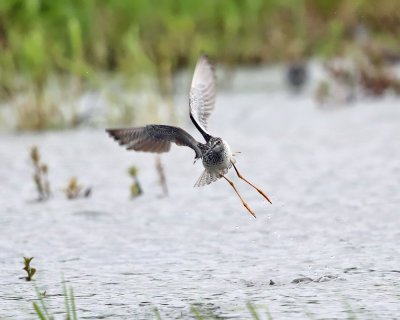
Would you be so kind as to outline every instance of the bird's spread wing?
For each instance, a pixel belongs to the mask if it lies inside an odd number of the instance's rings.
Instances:
[[[215,71],[213,66],[205,55],[202,55],[198,60],[195,69],[192,81],[189,100],[190,116],[191,120],[207,141],[211,138],[207,130],[207,121],[214,108],[216,95],[216,84]]]
[[[181,128],[164,125],[148,125],[144,127],[116,129],[107,129],[106,131],[121,145],[125,145],[129,151],[130,150],[161,153],[170,151],[171,142],[173,142],[179,146],[187,146],[193,149],[196,154],[196,158],[201,158],[201,152],[198,146],[198,142],[188,133]]]

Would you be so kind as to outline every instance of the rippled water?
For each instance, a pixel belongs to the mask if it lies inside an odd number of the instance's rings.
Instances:
[[[32,283],[22,280],[22,256],[33,256],[32,266],[37,268],[36,283],[40,290],[47,290],[47,302],[56,313],[64,310],[61,281],[63,277],[74,289],[79,316],[83,319],[145,319],[154,318],[153,307],[157,307],[163,319],[189,318],[191,304],[222,317],[244,319],[250,316],[245,303],[250,301],[262,310],[266,306],[274,319],[296,319],[312,317],[319,319],[346,319],[350,309],[361,319],[395,319],[400,317],[400,192],[400,112],[398,100],[365,101],[356,105],[327,111],[316,108],[309,96],[292,96],[281,93],[226,93],[219,94],[216,113],[211,117],[210,130],[228,141],[234,151],[241,151],[237,166],[244,176],[263,188],[274,204],[270,206],[260,195],[230,173],[242,195],[257,215],[257,220],[248,214],[228,184],[223,180],[199,190],[192,187],[202,171],[200,162],[193,166],[193,150],[173,146],[172,151],[162,156],[171,196],[163,199],[155,168],[155,157],[150,154],[127,152],[116,144],[101,130],[14,135],[0,134],[0,165],[1,193],[0,236],[0,317],[15,319],[33,318],[32,301],[36,296]],[[34,203],[35,189],[31,180],[32,171],[27,150],[34,144],[39,145],[43,160],[49,165],[53,198],[46,202]],[[92,198],[68,201],[61,190],[73,174],[83,183],[93,187]],[[130,179],[125,170],[133,164],[140,168],[139,176],[145,194],[133,201],[129,199]],[[188,122],[185,127],[199,139],[198,135]],[[186,96],[179,99],[185,106]]]

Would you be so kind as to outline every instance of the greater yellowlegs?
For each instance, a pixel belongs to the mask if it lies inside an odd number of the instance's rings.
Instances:
[[[195,161],[201,158],[205,170],[197,181],[195,187],[207,185],[223,177],[233,188],[247,210],[255,217],[253,212],[244,201],[232,181],[225,176],[229,169],[233,166],[239,178],[243,180],[258,191],[267,201],[271,202],[264,192],[245,179],[239,172],[235,164],[235,153],[232,153],[227,142],[220,138],[211,136],[207,129],[207,121],[214,108],[215,102],[216,90],[215,71],[207,56],[203,55],[198,59],[195,69],[190,90],[189,103],[190,119],[205,139],[206,143],[201,143],[195,140],[191,135],[181,128],[165,125],[147,125],[143,127],[132,128],[110,129],[105,130],[121,145],[125,145],[129,151],[130,150],[160,153],[170,151],[171,141],[179,146],[186,146],[192,148],[195,153]]]

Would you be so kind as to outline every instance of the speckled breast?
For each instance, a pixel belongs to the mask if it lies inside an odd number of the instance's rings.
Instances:
[[[214,171],[218,172],[225,173],[228,168],[230,168],[231,164],[230,162],[231,158],[231,153],[228,146],[224,143],[224,147],[223,149],[218,151],[212,150],[207,151],[203,156],[203,164],[206,169],[210,171]]]

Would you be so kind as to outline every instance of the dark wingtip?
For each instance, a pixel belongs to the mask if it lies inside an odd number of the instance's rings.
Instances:
[[[118,133],[119,129],[105,129],[105,130],[109,135],[112,138],[116,141],[121,145],[122,145],[122,143],[119,136],[118,137]]]
[[[111,137],[115,138],[115,130],[113,129],[105,129],[106,133],[108,133]]]
[[[110,135],[112,135],[115,129],[105,129],[105,133],[106,132]]]

